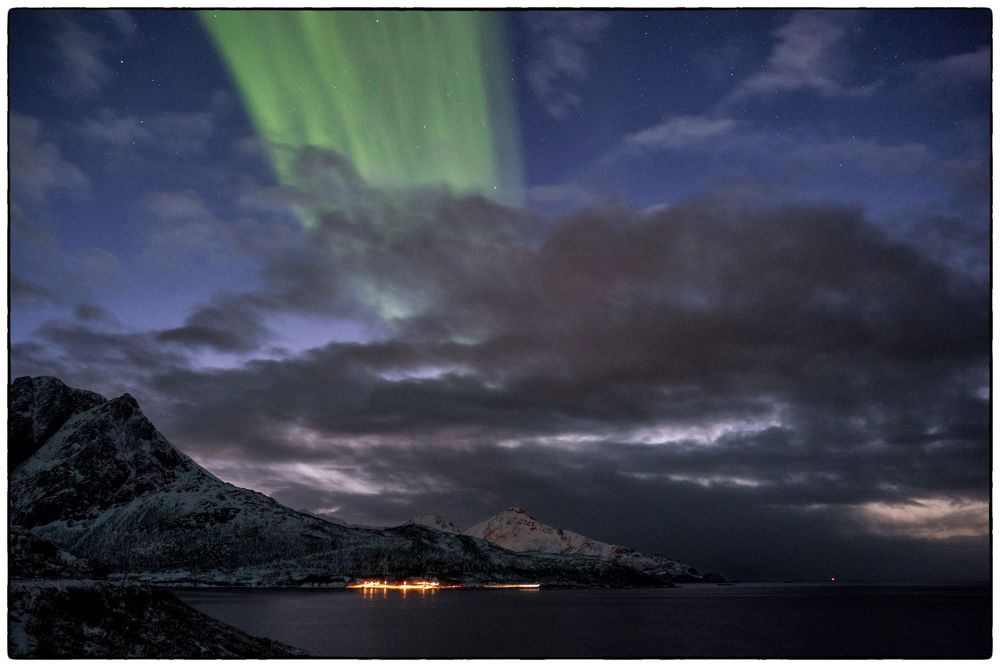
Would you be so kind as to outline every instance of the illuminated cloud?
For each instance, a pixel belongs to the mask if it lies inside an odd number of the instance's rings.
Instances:
[[[850,38],[854,22],[859,21],[860,15],[843,12],[827,12],[811,10],[794,13],[789,21],[774,32],[777,42],[764,69],[740,83],[730,99],[737,100],[753,97],[767,97],[784,92],[807,90],[828,97],[843,95],[861,96],[871,94],[881,83],[877,82],[856,86],[844,82],[844,70],[848,69],[844,54],[843,42]]]
[[[904,502],[871,502],[859,506],[857,510],[866,529],[877,534],[902,536],[934,540],[962,537],[981,537],[989,534],[989,504],[984,501],[943,497],[914,498]]]
[[[679,116],[667,119],[658,125],[628,135],[624,140],[627,145],[638,148],[657,150],[669,150],[695,146],[703,142],[720,138],[730,133],[737,125],[736,121],[726,118],[707,118],[691,116]]]

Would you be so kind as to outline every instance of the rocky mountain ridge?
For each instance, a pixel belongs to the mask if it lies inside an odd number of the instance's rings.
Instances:
[[[17,378],[10,387],[11,424],[9,450],[21,459],[9,475],[9,514],[12,525],[22,528],[108,570],[140,581],[176,584],[266,585],[341,585],[354,578],[432,576],[453,582],[534,581],[549,585],[584,586],[666,585],[675,581],[669,573],[646,572],[597,555],[568,553],[517,553],[481,539],[416,524],[380,529],[344,525],[286,507],[264,495],[219,480],[169,443],[145,417],[134,398],[126,394],[110,401],[94,393],[69,388],[55,378]]]

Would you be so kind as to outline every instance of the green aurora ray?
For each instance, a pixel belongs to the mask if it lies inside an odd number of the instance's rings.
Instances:
[[[366,181],[376,187],[399,188],[444,184],[459,194],[480,194],[504,204],[517,205],[522,201],[522,165],[506,46],[505,16],[494,12],[456,11],[278,11],[202,10],[197,14],[217,46],[236,83],[259,136],[268,144],[271,164],[282,184],[298,187],[294,164],[296,150],[306,148],[330,149],[347,158]]]

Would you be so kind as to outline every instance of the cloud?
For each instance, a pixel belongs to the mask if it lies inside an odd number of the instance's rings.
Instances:
[[[156,334],[157,340],[167,343],[174,343],[193,348],[209,348],[221,352],[249,352],[257,349],[272,336],[251,300],[222,297],[213,304],[201,307],[187,318],[183,326],[162,331]]]
[[[110,109],[104,109],[99,112],[98,117],[84,120],[81,124],[82,134],[87,137],[118,148],[122,148],[139,144],[151,143],[154,139],[152,131],[144,126],[144,122],[135,117],[118,117]]]
[[[990,270],[990,231],[984,223],[986,217],[962,212],[954,212],[931,209],[906,212],[896,223],[901,230],[901,236],[906,242],[921,248],[924,253],[981,282],[989,280]]]
[[[81,270],[89,275],[105,281],[120,279],[121,262],[115,254],[95,246],[90,246],[76,252],[76,258]]]
[[[852,138],[838,139],[804,138],[794,146],[786,146],[782,152],[785,160],[798,167],[807,166],[812,169],[823,169],[833,165],[842,165],[846,164],[855,169],[860,168],[874,173],[883,175],[887,173],[909,175],[923,171],[941,162],[940,158],[934,154],[927,145],[916,142],[897,144],[889,144],[876,141]]]
[[[192,220],[213,220],[214,216],[204,201],[196,194],[192,192],[159,192],[153,194],[149,197],[148,210],[158,217],[173,222]],[[199,243],[205,239],[198,239]]]
[[[54,143],[43,139],[41,123],[33,117],[11,111],[9,121],[9,149],[12,169],[10,175],[11,201],[13,206],[46,208],[49,197],[59,193],[79,195],[87,192],[90,185],[89,179],[78,167],[64,158],[58,146]]]
[[[55,375],[73,386],[88,387],[105,395],[132,392],[146,397],[146,402],[155,407],[155,395],[151,392],[150,378],[176,366],[186,365],[189,361],[185,356],[168,349],[147,332],[136,333],[119,329],[113,318],[76,317],[72,320],[53,320],[36,329],[28,341],[11,343],[11,359],[16,361],[17,375]]]
[[[879,81],[861,85],[852,85],[844,81],[849,62],[842,50],[843,44],[849,37],[849,31],[856,17],[853,13],[807,10],[794,13],[789,21],[774,32],[777,42],[762,71],[741,82],[730,96],[729,101],[771,96],[777,93],[803,90],[813,92],[825,97],[868,95],[879,86]]]
[[[82,121],[78,124],[78,131],[83,137],[120,151],[130,151],[137,146],[146,146],[177,155],[199,155],[205,152],[207,143],[216,129],[212,111],[154,114],[146,118],[134,116],[121,116],[109,109],[100,109],[96,116]]]
[[[926,75],[937,77],[941,76],[952,79],[957,77],[984,80],[988,79],[991,72],[990,47],[983,47],[973,52],[963,53],[947,57],[933,63],[925,70]]]
[[[50,11],[45,14],[51,28],[49,39],[58,68],[55,80],[54,92],[67,97],[93,97],[99,94],[112,79],[112,70],[106,61],[109,49],[120,41],[131,36],[135,29],[130,15],[124,9],[100,12],[66,11]],[[108,20],[99,24],[97,19],[101,16],[106,16]]]
[[[855,202],[866,202],[876,223],[908,244],[920,243],[925,253],[980,278],[988,272],[988,208],[989,175],[988,160],[978,154],[984,136],[978,124],[970,122],[948,147],[916,141],[891,142],[820,131],[810,126],[774,129],[731,119],[708,116],[671,117],[660,124],[625,136],[597,161],[606,180],[607,169],[634,169],[636,163],[661,167],[670,154],[683,150],[694,179],[703,171],[725,175],[727,189],[747,183],[765,199],[788,202],[801,201],[803,196],[822,198],[851,196]],[[766,173],[772,190],[765,195],[760,187],[761,173]],[[782,182],[780,190],[772,184]]]
[[[553,221],[475,198],[428,190],[386,194],[335,170],[339,162],[312,154],[300,167],[310,171],[310,191],[250,189],[243,201],[308,207],[313,227],[240,227],[211,217],[199,199],[179,193],[150,202],[162,215],[220,225],[274,242],[244,241],[260,261],[260,274],[244,291],[217,295],[173,329],[132,333],[88,320],[52,323],[12,350],[13,374],[50,372],[107,394],[133,392],[165,435],[226,479],[253,481],[295,507],[341,507],[352,520],[382,524],[433,510],[469,524],[511,503],[541,508],[555,524],[695,561],[730,530],[739,535],[738,548],[716,550],[710,564],[722,568],[744,558],[744,571],[808,574],[805,567],[780,563],[792,552],[830,566],[824,548],[861,573],[868,558],[906,540],[927,566],[955,559],[982,568],[982,550],[959,532],[928,538],[936,518],[927,515],[920,530],[874,532],[862,508],[912,504],[926,498],[985,503],[989,485],[989,283],[954,270],[917,247],[894,241],[857,209],[804,203],[782,204],[749,192],[710,193],[650,212],[612,205],[584,209]],[[345,318],[380,324],[379,335],[269,356],[266,347],[282,315]],[[202,367],[195,356],[205,350],[243,354],[227,367]],[[630,511],[637,519],[625,526],[613,520]],[[329,476],[302,476],[303,466]]]
[[[51,38],[62,67],[59,88],[65,94],[69,93],[87,96],[96,95],[111,78],[111,70],[103,61],[102,55],[103,45],[99,35],[84,28],[67,15],[62,15],[54,19],[55,31]]]
[[[680,149],[699,145],[704,142],[723,137],[729,134],[738,125],[735,120],[727,118],[709,118],[697,116],[676,116],[665,120],[658,125],[635,132],[626,136],[624,141],[627,146],[652,150],[665,150]]]
[[[114,314],[99,305],[91,303],[82,303],[76,305],[73,310],[74,317],[81,322],[102,322],[116,325],[120,324]]]
[[[54,230],[55,211],[61,198],[78,198],[87,196],[91,190],[91,181],[81,169],[64,157],[58,145],[43,138],[48,132],[38,120],[30,116],[12,112],[9,119],[10,200],[10,224],[11,242],[18,250],[11,258],[11,269],[18,277],[18,284],[12,286],[12,296],[20,304],[50,304],[87,298],[87,289],[94,281],[109,280],[116,276],[118,261],[115,256],[96,246],[86,246],[69,253],[62,247]]]
[[[115,9],[105,10],[105,15],[113,24],[116,31],[121,35],[127,38],[132,37],[137,30],[137,26],[132,16],[127,10]]]
[[[526,195],[529,200],[537,204],[570,204],[576,206],[592,204],[595,196],[586,188],[580,185],[571,183],[533,186],[527,189]]]
[[[913,498],[906,502],[898,503],[874,502],[862,505],[858,508],[867,529],[878,534],[903,535],[923,539],[939,540],[957,537],[986,537],[989,533],[989,504],[985,501],[972,501],[964,499],[936,498]]]
[[[531,42],[527,77],[531,90],[550,116],[557,119],[564,117],[582,101],[575,89],[588,79],[590,68],[589,50],[600,42],[604,31],[610,23],[609,17],[603,13],[584,11],[563,11],[559,12],[528,12],[523,15],[523,20],[529,31]]]
[[[921,62],[911,67],[915,84],[926,93],[937,95],[966,88],[973,84],[987,85],[992,71],[991,48],[986,46],[973,51],[957,54],[936,60]]]
[[[214,131],[214,122],[212,116],[207,112],[196,112],[194,113],[183,113],[163,114],[154,116],[150,121],[152,128],[164,150],[176,154],[199,154],[205,151],[207,141]]]
[[[9,293],[12,304],[20,308],[31,308],[44,305],[60,303],[62,299],[56,291],[12,273],[9,276]]]

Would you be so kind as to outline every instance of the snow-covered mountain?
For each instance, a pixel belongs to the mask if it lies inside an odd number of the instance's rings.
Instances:
[[[464,534],[485,539],[513,551],[524,552],[570,553],[608,558],[620,547],[593,540],[577,533],[552,527],[542,523],[528,514],[518,507],[510,507],[504,511],[467,529]]]
[[[436,529],[444,532],[458,534],[462,532],[449,520],[439,515],[431,514],[423,514],[407,521],[405,525],[413,524],[420,525]]]
[[[671,583],[672,577],[641,572],[617,562],[587,555],[541,553],[518,554],[483,540],[414,524],[382,529],[343,525],[285,507],[269,497],[219,480],[169,443],[144,416],[136,401],[127,394],[109,401],[96,394],[69,388],[54,378],[19,378],[10,386],[11,424],[9,449],[27,454],[9,475],[9,516],[11,523],[112,571],[150,582],[267,585],[336,585],[355,578],[429,576],[456,581],[536,581],[552,585],[619,586]]]
[[[515,552],[526,553],[546,553],[596,557],[609,560],[652,575],[671,578],[676,581],[722,581],[719,576],[711,573],[703,575],[689,565],[663,556],[643,554],[628,547],[601,542],[571,531],[555,528],[539,521],[517,507],[512,507],[467,529],[464,534],[474,537],[481,538]]]

